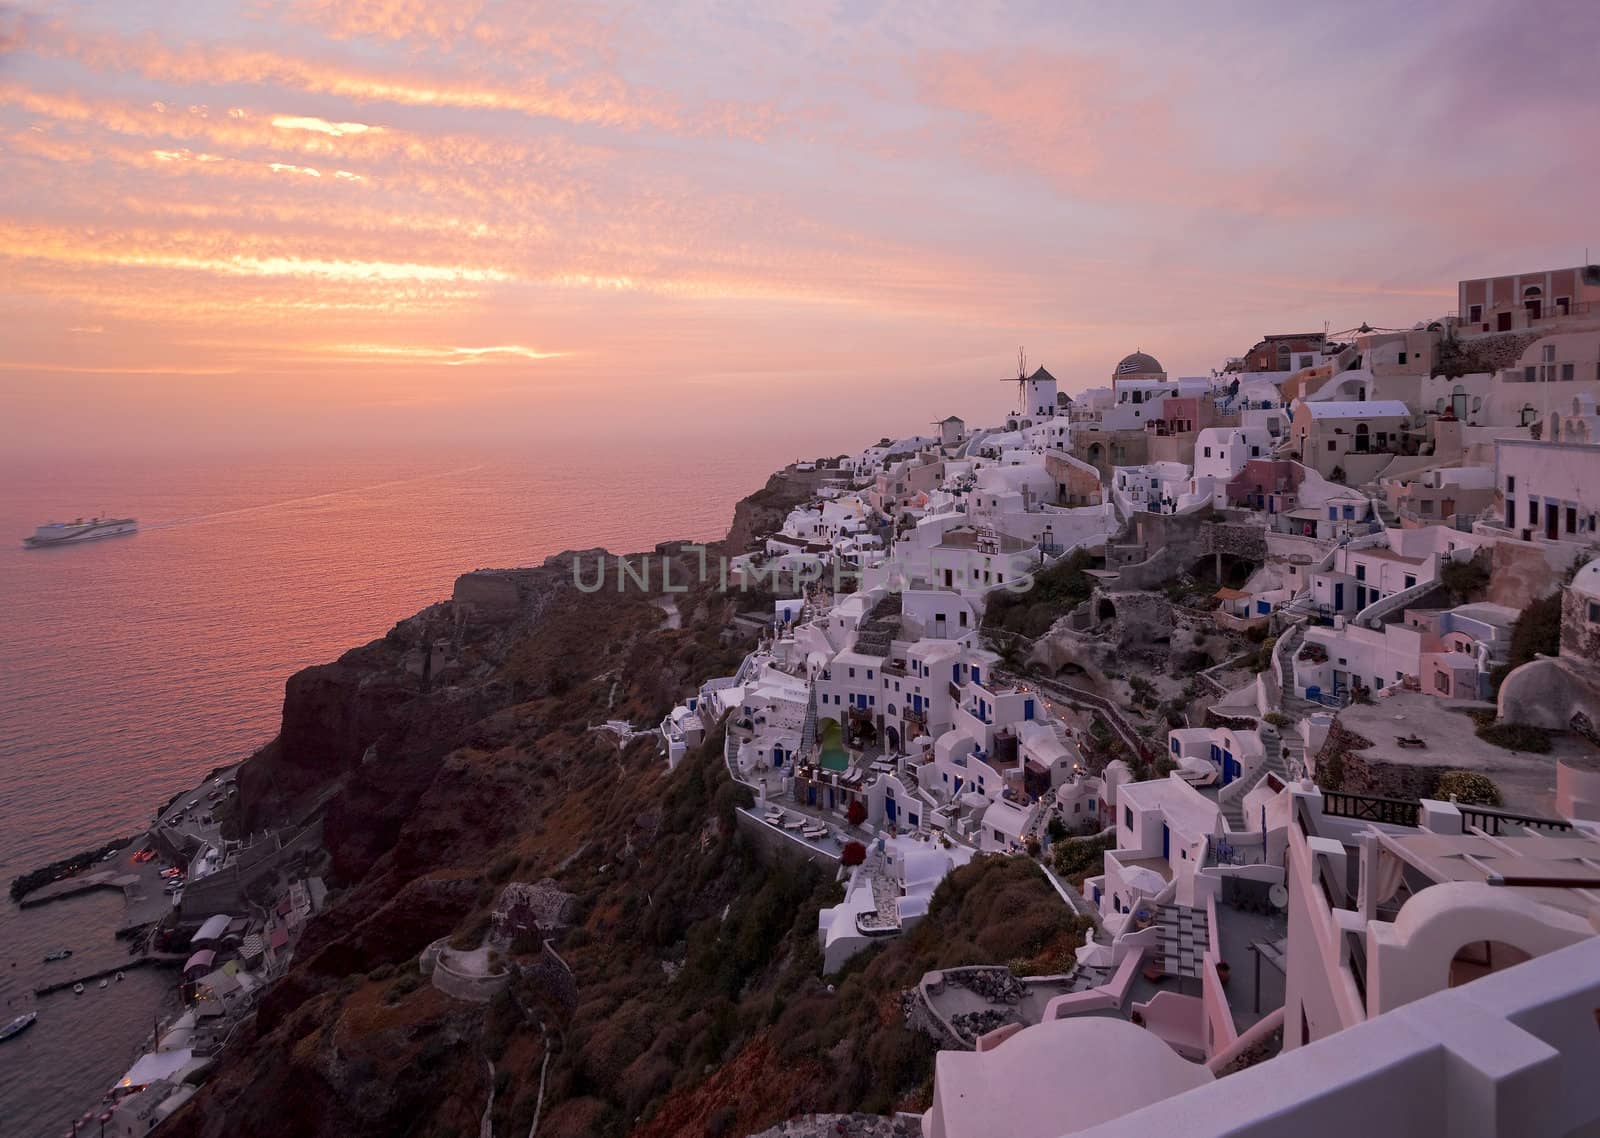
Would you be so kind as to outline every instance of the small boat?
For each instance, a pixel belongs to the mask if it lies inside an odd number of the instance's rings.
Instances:
[[[19,1034],[33,1024],[37,1018],[37,1012],[28,1012],[14,1018],[0,1029],[0,1042],[9,1039]]]
[[[83,994],[84,990],[84,985],[80,982],[74,984],[73,989],[74,994],[79,995]]]
[[[105,989],[108,985],[109,981],[105,978],[101,978],[98,985],[99,989]]]
[[[122,982],[124,979],[124,974],[121,970],[115,973],[115,980],[118,982]]]
[[[47,963],[68,959],[72,954],[72,950],[63,948],[50,952],[43,957],[43,961]]]

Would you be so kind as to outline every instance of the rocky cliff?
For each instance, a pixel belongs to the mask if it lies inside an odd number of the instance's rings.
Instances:
[[[1065,911],[1031,864],[1003,862],[958,873],[917,932],[888,946],[833,988],[819,977],[815,911],[839,896],[839,886],[809,868],[766,865],[738,834],[733,811],[749,794],[726,777],[719,732],[669,774],[652,737],[623,744],[598,726],[610,718],[650,724],[706,676],[730,673],[748,647],[731,623],[741,599],[700,585],[665,598],[657,567],[648,586],[585,592],[573,585],[571,554],[534,569],[463,576],[450,599],[398,624],[386,637],[288,681],[281,735],[246,763],[240,777],[244,826],[323,811],[334,893],[303,934],[292,965],[230,1042],[214,1075],[168,1125],[175,1138],[356,1138],[477,1133],[486,1115],[493,1133],[551,1136],[747,1134],[799,1113],[913,1106],[926,1094],[933,1046],[902,1023],[898,993],[929,967],[1013,959],[1060,949]],[[469,948],[483,937],[495,898],[508,882],[552,880],[575,899],[569,928],[517,938],[505,952],[511,983],[487,1005],[450,999],[418,972],[418,953],[441,936]],[[729,543],[745,542],[802,491],[781,480],[742,505]],[[678,558],[676,546],[662,546],[651,559]],[[682,627],[667,619],[664,602],[676,604]],[[673,580],[692,578],[685,558]]]

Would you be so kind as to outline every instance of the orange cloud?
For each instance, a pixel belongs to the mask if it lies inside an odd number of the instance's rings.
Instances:
[[[265,85],[368,102],[514,112],[535,117],[635,131],[649,129],[685,135],[713,131],[757,139],[770,129],[776,116],[769,107],[753,106],[742,112],[720,105],[703,117],[679,110],[665,94],[637,90],[616,75],[602,73],[579,74],[558,85],[539,75],[518,75],[490,80],[444,74],[427,75],[415,67],[390,71],[225,44],[188,44],[177,50],[148,33],[129,40],[105,33],[74,33],[57,24],[30,39],[27,48],[40,55],[73,59],[97,71],[138,74],[154,80],[196,87],[242,84]]]

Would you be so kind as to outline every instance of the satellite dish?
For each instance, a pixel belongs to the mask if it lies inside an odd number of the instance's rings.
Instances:
[[[1276,909],[1284,909],[1288,901],[1288,891],[1282,883],[1275,883],[1270,886],[1268,893],[1269,900]]]

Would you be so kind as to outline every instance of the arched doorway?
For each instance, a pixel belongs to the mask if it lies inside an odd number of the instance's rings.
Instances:
[[[1459,949],[1451,961],[1448,986],[1453,988],[1483,976],[1532,959],[1530,953],[1513,945],[1498,941],[1470,942]]]
[[[1363,422],[1356,425],[1355,432],[1354,453],[1367,453],[1369,449],[1369,429],[1367,424]]]
[[[1116,611],[1115,606],[1111,600],[1107,598],[1102,598],[1097,609],[1097,616],[1100,621],[1113,621],[1116,617]]]
[[[886,726],[884,733],[885,748],[888,753],[895,754],[899,753],[900,749],[900,735],[898,729],[893,726]]]
[[[1523,303],[1529,319],[1534,321],[1542,316],[1542,289],[1535,285],[1526,287],[1523,291]]]
[[[1452,395],[1452,411],[1457,419],[1465,421],[1467,417],[1468,397],[1462,385],[1455,385]]]

